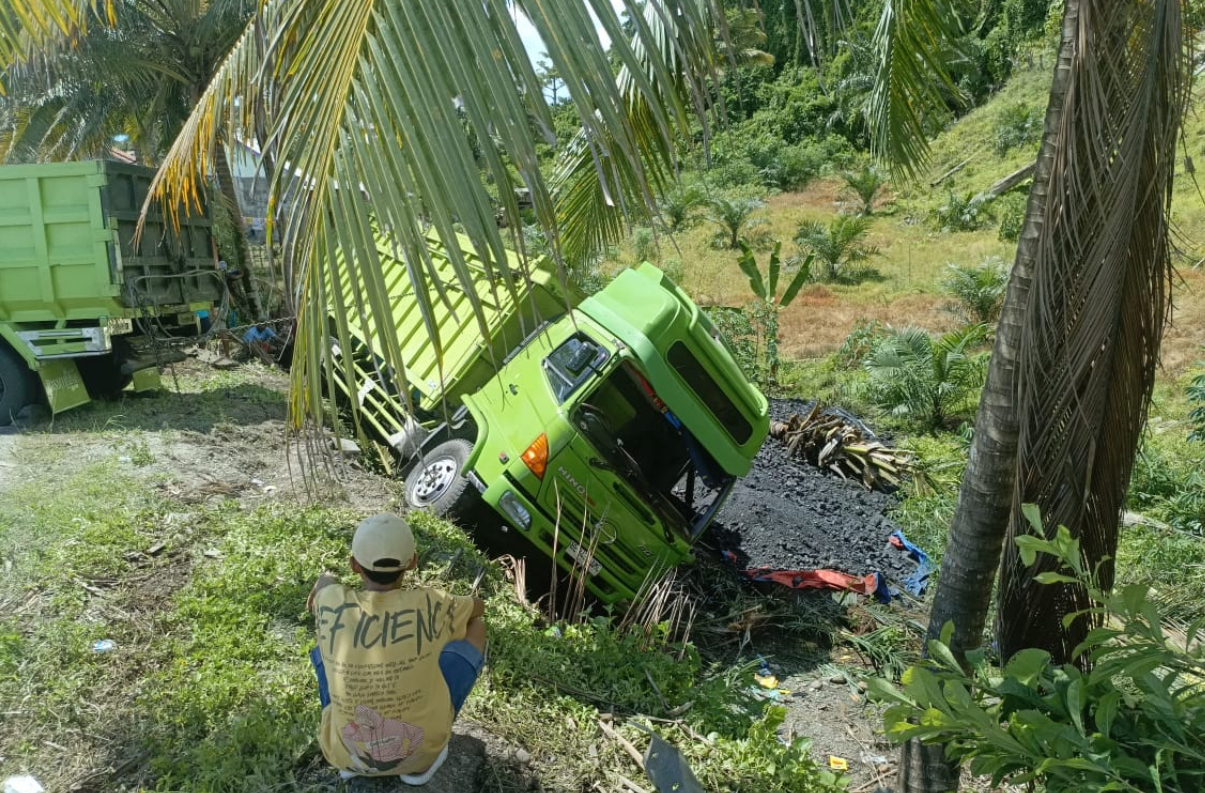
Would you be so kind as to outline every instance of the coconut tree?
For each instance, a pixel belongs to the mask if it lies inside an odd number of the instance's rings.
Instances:
[[[1149,400],[1171,285],[1168,228],[1176,140],[1186,103],[1189,66],[1179,0],[1118,4],[1095,0],[1066,0],[1062,36],[1029,203],[978,414],[969,464],[961,486],[928,631],[933,638],[951,621],[953,649],[960,654],[981,644],[995,574],[1008,538],[1022,531],[1021,503],[1036,503],[1051,527],[1066,525],[1080,538],[1089,570],[1100,561],[1107,582],[1117,535],[1118,514]],[[1083,619],[1064,626],[1061,617],[1084,604],[1083,593],[1072,584],[1037,593],[1030,585],[1034,571],[1022,566],[1010,543],[1002,568],[999,623],[1002,652],[1037,644],[1066,659],[1089,625]],[[952,790],[958,784],[937,750],[906,746],[900,772],[905,791]]]

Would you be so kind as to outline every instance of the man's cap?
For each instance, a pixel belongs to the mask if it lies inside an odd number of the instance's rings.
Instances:
[[[366,518],[357,526],[352,542],[352,555],[362,568],[378,572],[397,572],[407,568],[415,555],[416,547],[412,531],[407,523],[396,515],[385,513]]]

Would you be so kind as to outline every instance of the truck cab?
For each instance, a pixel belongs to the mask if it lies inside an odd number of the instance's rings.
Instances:
[[[621,273],[610,285],[534,335],[506,361],[490,384],[462,398],[469,415],[472,450],[459,469],[480,498],[528,541],[566,570],[582,576],[591,592],[606,603],[633,598],[647,580],[692,558],[692,547],[721,506],[736,479],[747,472],[768,431],[767,400],[743,375],[712,324],[681,290],[651,264]],[[446,475],[457,461],[426,454],[411,474],[406,498],[417,508],[437,501],[457,480]]]
[[[428,236],[429,271],[438,282],[416,286],[394,240],[378,232],[376,250],[351,254],[373,257],[388,291],[389,311],[365,312],[354,285],[362,266],[337,249],[326,264],[327,294],[342,296],[344,310],[330,316],[331,343],[323,359],[336,403],[342,405],[355,431],[395,449],[405,476],[404,496],[408,506],[462,521],[485,545],[513,545],[495,540],[518,537],[580,580],[603,603],[629,600],[661,573],[692,558],[692,548],[719,509],[736,479],[746,474],[768,431],[768,403],[741,371],[715,327],[686,294],[650,263],[623,272],[589,298],[566,289],[548,260],[523,261],[511,251],[505,261],[482,262],[466,237],[457,241],[470,278],[461,278],[439,238]],[[433,312],[440,339],[433,341],[423,311]],[[404,367],[405,383],[392,375]]]

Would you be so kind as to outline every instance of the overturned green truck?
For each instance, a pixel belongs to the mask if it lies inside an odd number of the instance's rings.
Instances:
[[[462,238],[461,247],[474,270],[476,297],[486,310],[491,335],[485,339],[438,240],[430,239],[430,252],[449,302],[431,291],[431,301],[441,312],[442,362],[426,334],[414,290],[389,240],[380,238],[377,246],[390,296],[394,327],[412,390],[406,401],[384,367],[379,335],[355,320],[359,314],[349,302],[351,351],[332,341],[328,363],[340,372],[341,399],[356,401],[362,426],[412,461],[404,484],[407,505],[453,518],[479,513],[482,507],[563,569],[582,574],[589,590],[605,603],[631,599],[654,574],[692,559],[692,547],[717,513],[737,478],[746,474],[768,431],[768,401],[741,371],[716,328],[686,294],[650,263],[624,271],[595,295],[565,294],[550,264],[540,262],[525,280],[517,257],[509,258],[518,294],[492,288],[486,269]],[[333,279],[346,271],[341,258],[331,270]]]
[[[167,222],[157,210],[149,211],[141,239],[136,236],[138,217],[155,171],[110,160],[0,167],[0,425],[5,425],[27,405],[43,401],[55,414],[101,397],[112,397],[132,382],[138,390],[158,385],[158,366],[179,354],[162,341],[197,331],[196,311],[216,305],[226,289],[214,264],[209,218],[202,213],[181,214],[178,226]]]

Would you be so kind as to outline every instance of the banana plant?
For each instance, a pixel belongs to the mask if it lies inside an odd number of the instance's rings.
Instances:
[[[803,260],[793,259],[786,261],[787,266],[797,261],[798,266],[785,290],[779,295],[778,288],[784,262],[780,259],[781,241],[775,243],[770,255],[767,274],[763,276],[752,250],[746,243],[740,243],[742,253],[736,262],[749,281],[750,287],[756,298],[755,319],[765,340],[767,381],[771,385],[777,382],[779,364],[779,325],[778,314],[794,300],[810,277],[813,257],[810,253]]]

